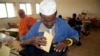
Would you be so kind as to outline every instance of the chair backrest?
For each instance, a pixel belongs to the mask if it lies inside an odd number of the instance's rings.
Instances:
[[[97,22],[96,18],[92,18],[94,19],[90,19],[92,25],[96,25]]]

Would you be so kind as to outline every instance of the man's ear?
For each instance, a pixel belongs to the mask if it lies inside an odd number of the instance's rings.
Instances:
[[[57,15],[57,11],[56,10],[55,15]]]
[[[55,15],[57,15],[57,11],[56,10]]]
[[[43,16],[41,15],[43,14],[39,13],[40,16]]]

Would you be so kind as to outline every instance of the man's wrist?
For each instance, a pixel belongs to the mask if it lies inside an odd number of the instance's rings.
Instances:
[[[28,44],[31,45],[34,43],[34,39],[33,38],[28,40]]]
[[[69,38],[65,39],[68,41],[68,47],[72,46],[73,43],[73,39]]]
[[[21,44],[24,45],[31,45],[33,41],[31,40],[33,39],[29,39],[25,40],[21,40]]]

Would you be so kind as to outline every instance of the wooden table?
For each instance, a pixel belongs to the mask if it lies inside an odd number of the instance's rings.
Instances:
[[[20,42],[16,40],[17,39],[13,37],[5,34],[4,33],[0,33],[0,40],[2,37],[3,41],[1,43],[0,41],[0,45],[2,43],[4,45],[8,47],[9,47],[8,50],[10,47],[11,51],[10,52],[15,55],[18,56],[19,55],[18,51],[19,51],[23,48],[20,46]],[[1,45],[1,47],[2,47],[2,46]],[[6,52],[6,51],[5,50],[5,52]]]
[[[9,28],[11,29],[7,29],[6,28],[5,33],[9,34],[9,35],[14,37],[18,39],[19,39],[18,36],[18,28]]]
[[[2,27],[0,27],[0,32],[5,32],[6,28]]]
[[[18,32],[18,28],[11,28],[9,29],[4,30],[7,32]]]

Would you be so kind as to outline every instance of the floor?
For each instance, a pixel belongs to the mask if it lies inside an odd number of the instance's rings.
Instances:
[[[82,36],[81,38],[82,46],[74,46],[70,47],[69,51],[68,52],[68,56],[100,56],[100,30],[94,31],[95,30],[91,31],[90,35],[86,36]]]

